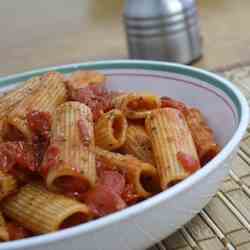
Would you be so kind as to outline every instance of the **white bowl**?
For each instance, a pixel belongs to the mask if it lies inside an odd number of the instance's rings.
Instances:
[[[92,63],[84,63],[37,70],[0,79],[1,91],[11,88],[16,84],[22,82],[32,76],[41,74],[50,70],[56,70],[67,73],[80,69],[94,69],[99,70],[107,75],[108,85],[111,89],[134,91],[149,91],[161,95],[166,95],[183,101],[189,105],[200,109],[205,115],[216,136],[218,142],[223,146],[223,150],[216,157],[200,170],[185,180],[171,188],[140,203],[124,210],[91,222],[50,234],[0,244],[0,250],[26,249],[31,250],[70,250],[96,249],[109,250],[142,249],[154,244],[174,232],[199,212],[208,202],[215,193],[224,177],[228,174],[232,160],[248,125],[248,105],[246,99],[232,83],[212,73],[190,67],[160,62],[146,61],[128,61],[111,61]]]

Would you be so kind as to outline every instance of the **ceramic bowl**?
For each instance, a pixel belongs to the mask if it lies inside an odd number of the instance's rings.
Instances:
[[[217,141],[224,148],[217,156],[200,170],[185,180],[165,191],[136,205],[97,220],[54,233],[0,244],[0,250],[12,250],[16,249],[29,250],[81,250],[86,249],[107,250],[144,249],[166,237],[182,226],[200,211],[209,201],[215,193],[224,177],[228,174],[232,160],[237,150],[238,145],[246,130],[248,123],[248,105],[246,99],[232,83],[214,74],[191,67],[161,62],[147,61],[126,61],[109,61],[89,63],[83,63],[36,70],[0,79],[0,86],[2,91],[9,89],[31,77],[52,70],[56,70],[67,74],[80,69],[92,69],[102,71],[107,77],[108,87],[115,90],[140,91],[145,91],[176,98],[191,106],[198,108],[203,112],[210,126],[214,130]]]

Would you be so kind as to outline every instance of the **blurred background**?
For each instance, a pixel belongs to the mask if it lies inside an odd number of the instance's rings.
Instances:
[[[101,59],[117,59],[128,58],[124,28],[122,22],[123,0],[105,0],[101,1],[95,0],[46,0],[40,1],[28,0],[24,1],[10,0],[0,0],[0,64],[1,66],[0,75],[5,75],[24,71],[40,67]],[[249,60],[250,44],[250,33],[248,28],[249,20],[250,1],[244,0],[198,0],[197,3],[199,12],[203,42],[203,55],[202,59],[195,63],[194,66],[212,69],[226,65]]]

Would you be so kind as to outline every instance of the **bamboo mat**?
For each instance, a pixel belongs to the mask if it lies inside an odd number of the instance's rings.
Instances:
[[[248,131],[241,143],[240,149],[236,158],[233,163],[232,169],[229,175],[222,184],[218,192],[212,199],[205,209],[204,209],[194,218],[181,229],[161,242],[150,248],[150,250],[236,250],[250,250],[250,126]],[[250,64],[246,65],[239,65],[218,71],[218,73],[235,83],[245,95],[250,105]]]

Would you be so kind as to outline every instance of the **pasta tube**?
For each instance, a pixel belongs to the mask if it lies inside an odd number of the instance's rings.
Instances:
[[[160,98],[154,95],[131,93],[133,94],[122,95],[115,98],[114,98],[113,102],[113,106],[116,108],[121,110],[129,119],[142,119],[146,117],[150,112],[151,110],[155,109],[160,108],[161,104]]]
[[[157,190],[158,190],[159,184],[158,176],[155,168],[150,164],[141,161],[134,157],[130,155],[124,155],[104,150],[96,146],[95,151],[97,158],[104,162],[113,169],[117,170],[125,175],[127,179],[128,183],[132,184],[136,192],[139,197],[147,197]]]
[[[41,77],[42,85],[35,93],[27,97],[20,102],[18,106],[13,109],[8,116],[8,124],[18,131],[19,131],[24,135],[26,139],[31,140],[32,134],[27,122],[27,115],[34,111],[50,113],[50,114],[54,111],[57,106],[65,101],[66,95],[66,89],[64,83],[64,77],[60,73],[54,72],[50,72],[45,75]]]
[[[124,144],[121,149],[123,153],[130,154],[145,162],[147,162],[154,165],[154,160],[152,151],[152,147],[150,139],[146,132],[144,127],[139,125],[129,124],[127,131],[126,138],[126,140]]]
[[[0,170],[0,201],[4,198],[9,195],[15,191],[16,191],[17,187],[17,182],[15,178],[11,175],[4,172]]]
[[[41,82],[40,77],[33,77],[25,82],[25,84],[20,87],[9,92],[8,92],[1,97],[0,98],[0,141],[4,141],[6,139],[12,139],[12,138],[17,135],[13,135],[12,131],[9,131],[7,125],[6,127],[7,121],[7,116],[11,110],[13,110],[16,105],[25,98],[33,93],[41,86]],[[6,138],[7,134],[12,136],[10,138]]]
[[[1,144],[4,140],[3,136],[4,138],[4,129],[6,122],[5,124],[6,118],[4,117],[2,118],[0,118],[0,142]]]
[[[122,103],[129,94],[127,93],[125,93],[122,92],[116,96],[115,94],[112,98],[112,105],[114,108],[118,108],[121,109]],[[133,93],[134,96],[136,93]]]
[[[166,96],[162,96],[161,99],[161,108],[166,108],[166,107],[170,108],[174,108],[179,110],[184,113],[185,113],[188,108],[183,102],[176,100]]]
[[[16,221],[26,228],[35,233],[41,234],[46,233],[52,232],[62,228],[67,224],[68,227],[71,222],[75,221],[76,216],[79,219],[76,224],[79,224],[89,219],[90,217],[90,211],[86,205],[77,201],[66,197],[62,195],[53,193],[48,191],[41,185],[37,183],[29,183],[21,188],[19,192],[15,195],[8,197],[2,205],[3,211],[8,217]]]
[[[95,141],[96,145],[108,150],[112,150],[117,149],[123,145],[125,141],[126,137],[127,125],[127,121],[125,117],[121,111],[115,109],[103,114],[98,120],[95,125]]]
[[[85,85],[97,84],[101,84],[105,83],[106,77],[105,79],[105,75],[95,71],[88,71],[78,70],[80,71],[76,71],[70,75],[69,80],[70,83],[74,85],[73,87],[82,87]]]
[[[192,108],[188,109],[185,113],[185,117],[192,134],[197,150],[200,160],[201,164],[203,165],[205,164],[219,153],[220,149],[219,145],[215,142],[213,131],[209,128],[202,114],[198,109]]]
[[[0,98],[0,117],[2,117],[6,115],[12,108],[26,97],[30,95],[40,87],[42,82],[40,78],[41,77],[33,77],[25,82],[25,84],[13,90],[8,92],[1,97]]]
[[[47,168],[46,182],[49,189],[53,190],[62,191],[69,188],[73,192],[80,191],[84,191],[95,184],[96,177],[95,160],[95,156],[93,152],[94,142],[94,138],[92,114],[89,108],[84,104],[77,102],[66,102],[58,107],[55,112],[53,118],[53,124],[51,132],[51,144],[46,153],[44,158],[43,167]]]
[[[179,110],[171,108],[165,108],[152,111],[151,113],[146,119],[145,123],[147,131],[151,139],[154,156],[161,183],[162,189],[166,189],[169,186],[171,186],[184,179],[200,167],[197,152],[190,132],[183,115]]]
[[[1,211],[0,212],[0,241],[8,241],[9,239],[9,235],[5,220]]]

